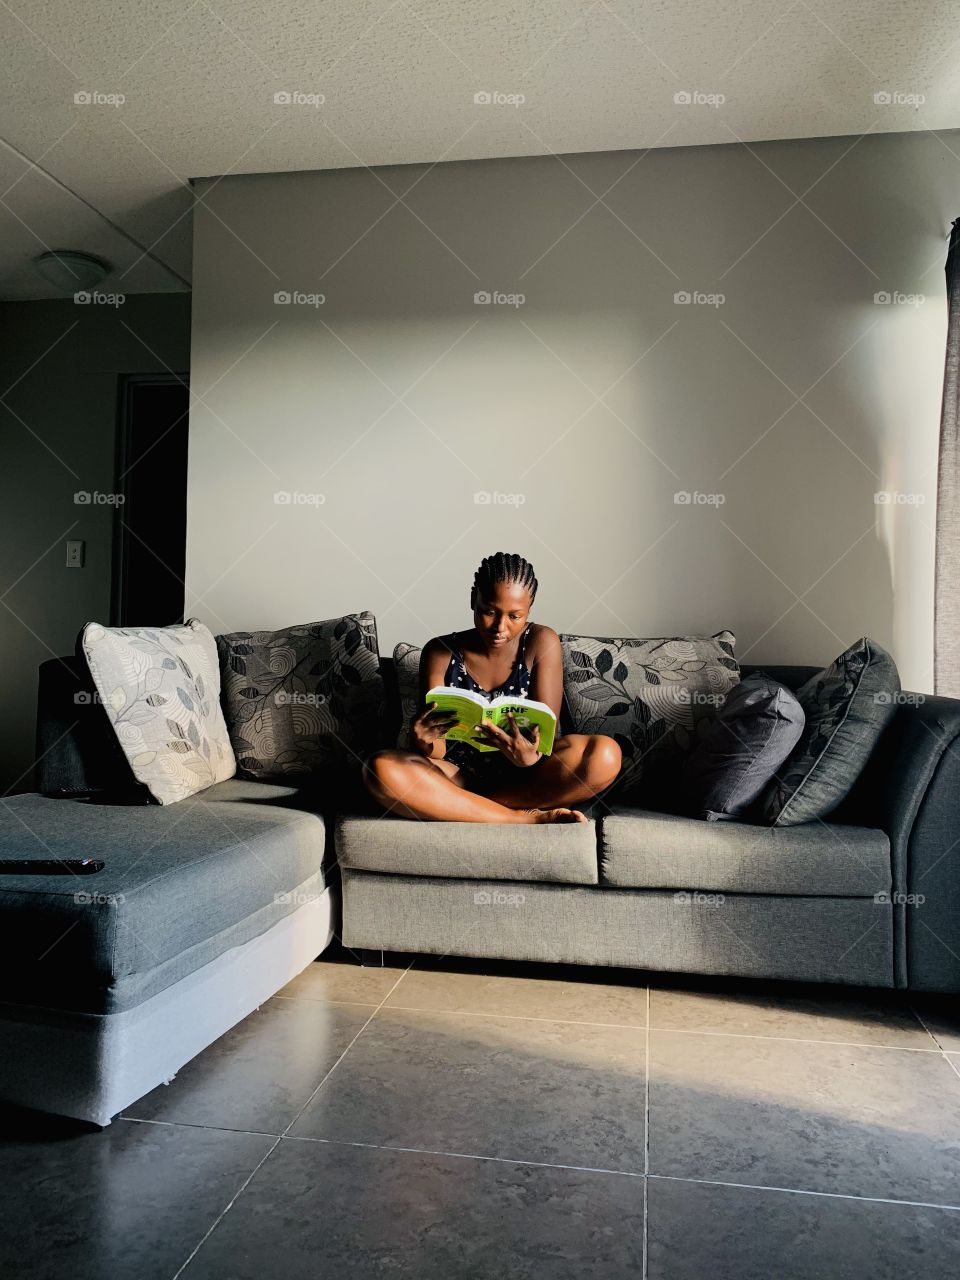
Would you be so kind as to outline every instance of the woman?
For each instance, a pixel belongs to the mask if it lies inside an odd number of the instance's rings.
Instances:
[[[484,559],[476,573],[470,599],[474,628],[431,639],[422,651],[419,675],[419,712],[409,729],[413,750],[382,750],[369,757],[363,773],[367,790],[384,807],[399,816],[430,820],[504,823],[587,822],[585,814],[568,806],[593,798],[617,777],[622,759],[619,746],[607,735],[558,734],[550,757],[538,754],[539,727],[526,739],[511,717],[509,732],[485,722],[480,731],[497,752],[481,752],[466,743],[445,741],[444,735],[456,717],[425,705],[427,690],[440,685],[468,688],[490,699],[504,692],[546,703],[559,718],[563,688],[562,654],[558,634],[547,626],[528,621],[538,585],[532,566],[519,555],[500,552]]]

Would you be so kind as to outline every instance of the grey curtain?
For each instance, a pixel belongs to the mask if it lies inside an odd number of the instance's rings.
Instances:
[[[946,265],[948,326],[940,434],[936,534],[934,687],[936,694],[960,698],[960,218],[953,222]]]

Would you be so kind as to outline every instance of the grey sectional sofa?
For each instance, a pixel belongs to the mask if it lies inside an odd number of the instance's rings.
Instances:
[[[413,822],[389,816],[339,815],[334,847],[342,876],[343,941],[351,948],[603,965],[943,991],[960,991],[960,701],[906,693],[853,792],[829,820],[782,828],[701,821],[599,801],[587,826],[525,827]],[[817,672],[818,667],[763,667],[793,690]],[[742,676],[760,668],[743,665]]]
[[[73,658],[41,667],[38,739],[39,791],[0,802],[0,857],[93,857],[107,864],[98,876],[0,876],[0,944],[4,977],[0,1000],[0,1099],[103,1123],[166,1078],[304,968],[339,930],[349,948],[551,961],[948,991],[960,989],[960,701],[906,695],[853,793],[829,821],[785,829],[703,822],[597,801],[587,824],[546,827],[413,822],[382,813],[359,785],[358,772],[301,786],[231,780],[172,806],[145,805],[134,789],[111,790],[118,775],[110,733]],[[395,739],[400,712],[392,663],[382,662],[386,691],[383,746]],[[796,689],[815,668],[765,668]]]

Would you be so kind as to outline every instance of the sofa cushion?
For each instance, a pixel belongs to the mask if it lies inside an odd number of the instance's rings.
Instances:
[[[683,764],[679,781],[681,813],[714,822],[742,817],[759,796],[796,745],[804,727],[804,714],[799,702],[791,691],[761,671],[746,677],[730,691],[718,714]]]
[[[603,638],[561,634],[565,693],[577,733],[611,735],[621,747],[623,763],[613,792],[624,802],[647,803],[665,782],[673,781],[685,755],[689,752],[739,678],[739,668],[734,656],[735,635],[727,630],[711,636],[688,636],[647,639]]]
[[[396,746],[401,749],[410,749],[409,727],[417,712],[419,693],[419,667],[423,647],[400,641],[394,648],[393,661],[401,707],[401,726],[397,737]]]
[[[797,744],[757,804],[764,821],[779,826],[807,823],[830,814],[850,792],[896,709],[896,695],[900,690],[899,676],[893,658],[877,643],[864,636],[840,656],[826,669],[810,679],[796,693],[805,715],[805,726]]]
[[[135,777],[100,700],[85,658],[70,655],[50,659],[39,665],[38,674],[36,789],[44,794],[62,796],[97,794],[115,801],[151,803],[150,793]]]
[[[324,819],[301,806],[311,802],[293,787],[234,780],[219,784],[174,806],[113,806],[24,794],[6,799],[0,807],[0,857],[29,859],[95,857],[107,865],[93,875],[0,875],[0,957],[4,964],[0,1000],[106,1013],[132,1007],[238,944],[255,937],[297,908],[296,891],[322,871],[325,840]]]
[[[216,646],[209,629],[195,618],[184,624],[160,628],[108,628],[89,622],[82,630],[80,644],[101,701],[136,780],[144,785],[159,804],[172,804],[235,775],[236,762],[220,706],[220,677]]]
[[[366,611],[320,622],[292,625],[276,631],[242,631],[218,636],[224,708],[240,775],[252,779],[265,779],[325,771],[335,760],[359,757],[378,746],[383,691],[374,614]]]
[[[797,827],[771,828],[732,821],[715,823],[618,806],[600,819],[600,884],[623,887],[748,894],[869,897],[888,893],[891,887],[890,841],[880,829],[816,822]]]
[[[539,825],[418,821],[400,818],[341,815],[336,824],[335,845],[339,865],[353,869],[397,874],[455,878],[482,878],[576,884],[598,884],[597,839],[595,822]]]

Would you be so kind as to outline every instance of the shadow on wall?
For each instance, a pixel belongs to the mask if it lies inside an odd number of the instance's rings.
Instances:
[[[312,599],[317,618],[365,606],[377,614],[382,652],[468,623],[467,592],[475,566],[494,549],[518,550],[538,569],[537,619],[562,630],[599,635],[653,635],[733,629],[748,661],[826,664],[864,633],[895,653],[909,687],[924,688],[927,588],[916,569],[930,545],[920,523],[898,510],[892,537],[878,527],[876,495],[936,445],[936,402],[929,327],[914,314],[897,313],[898,342],[872,300],[879,287],[910,288],[934,234],[897,208],[895,235],[885,219],[900,157],[937,208],[942,177],[935,139],[891,136],[766,144],[677,150],[564,157],[582,180],[607,197],[585,217],[590,195],[555,157],[382,170],[379,175],[411,205],[411,214],[367,171],[225,178],[209,194],[216,216],[199,207],[193,385],[213,411],[199,407],[193,423],[187,577],[212,628],[287,625]],[[276,490],[315,496],[316,503],[275,507]],[[905,418],[891,384],[913,402],[915,418]]]

